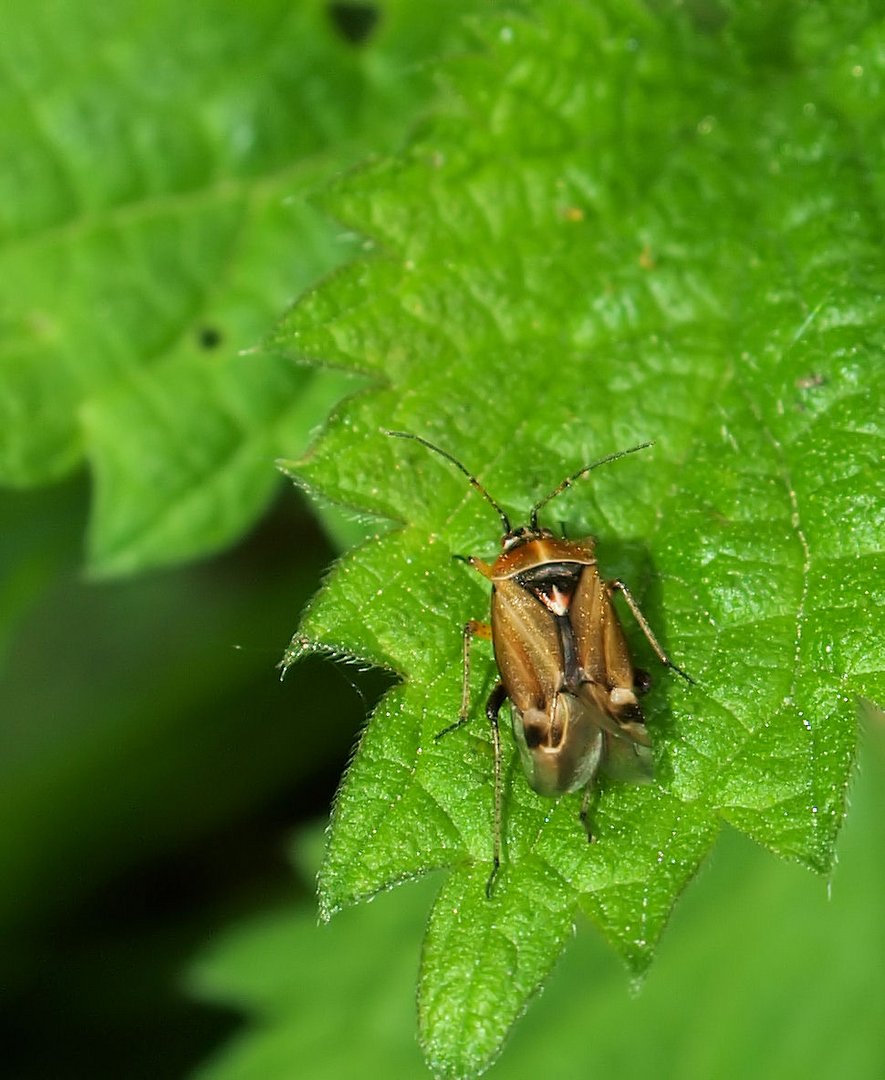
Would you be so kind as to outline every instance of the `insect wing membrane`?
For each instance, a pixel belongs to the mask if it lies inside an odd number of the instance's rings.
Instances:
[[[547,714],[534,716],[532,710],[520,714],[514,705],[513,729],[526,777],[533,788],[541,795],[552,797],[581,789],[591,783],[606,754],[606,734],[599,723],[600,713],[590,701],[567,692],[560,692],[552,705],[552,718]],[[533,742],[533,736],[542,729],[558,732],[559,740],[555,745],[546,741]]]
[[[654,766],[652,752],[648,745],[633,739],[611,734],[607,732],[605,750],[600,770],[607,776],[619,781],[642,784],[651,782],[654,775]]]

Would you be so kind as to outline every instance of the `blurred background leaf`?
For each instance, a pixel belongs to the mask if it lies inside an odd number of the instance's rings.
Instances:
[[[25,488],[57,479],[88,458],[94,472],[94,499],[89,528],[89,558],[96,574],[120,574],[213,552],[239,538],[268,506],[279,483],[267,461],[306,446],[307,435],[354,380],[286,364],[260,344],[279,315],[302,290],[359,250],[359,238],[310,207],[309,194],[367,153],[396,145],[422,108],[430,87],[421,63],[427,50],[441,46],[456,5],[442,4],[417,19],[405,4],[388,4],[381,18],[355,26],[336,4],[266,0],[243,9],[215,0],[190,6],[159,0],[146,5],[123,2],[109,11],[97,4],[3,5],[3,78],[0,82],[0,151],[6,164],[0,179],[0,278],[10,284],[0,302],[0,480]]]
[[[458,2],[419,11],[395,0],[380,6],[321,2],[181,5],[159,0],[145,4],[0,4],[0,281],[0,519],[0,976],[5,1064],[15,1076],[173,1075],[228,1023],[184,1002],[173,987],[182,956],[226,912],[290,877],[277,852],[292,821],[325,811],[356,730],[384,680],[311,663],[281,685],[275,668],[301,608],[335,553],[291,489],[283,496],[274,457],[302,451],[334,401],[361,384],[353,375],[298,367],[262,344],[287,304],[358,250],[362,240],[311,206],[312,193],[369,154],[394,150],[426,108],[433,86],[424,61],[456,40]],[[109,950],[114,971],[97,972],[75,1021],[63,990],[67,974]],[[326,517],[333,535],[347,539],[364,531],[357,521]],[[82,580],[84,535],[87,566],[100,585]],[[170,570],[172,564],[208,556],[202,564]]]

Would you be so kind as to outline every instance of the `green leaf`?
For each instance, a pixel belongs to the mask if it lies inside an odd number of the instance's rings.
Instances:
[[[346,402],[310,456],[286,467],[307,491],[401,524],[344,557],[313,602],[286,658],[326,650],[399,671],[404,681],[379,705],[340,790],[319,885],[323,915],[440,866],[455,868],[431,914],[418,1001],[423,1047],[438,1075],[474,1076],[496,1055],[506,1031],[556,962],[579,909],[590,914],[635,973],[647,967],[673,905],[726,820],[777,854],[829,871],[856,745],[856,696],[883,697],[881,515],[882,288],[881,214],[862,141],[870,119],[839,78],[858,32],[871,56],[885,34],[860,8],[777,4],[778,46],[756,48],[766,20],[736,17],[715,27],[685,12],[620,0],[585,7],[548,2],[525,20],[511,15],[478,22],[476,49],[447,68],[452,90],[438,116],[402,155],[344,180],[329,201],[337,216],[370,235],[375,257],[356,263],[294,309],[277,336],[281,347],[377,377],[379,388]],[[452,467],[417,446],[384,439],[385,428],[421,433],[461,460],[519,522],[532,502],[585,462],[652,438],[656,448],[598,471],[544,511],[571,536],[597,534],[602,573],[628,581],[665,648],[698,680],[693,689],[661,674],[645,708],[655,743],[656,786],[602,785],[593,813],[598,843],[588,847],[577,820],[578,796],[551,802],[530,792],[505,735],[505,863],[492,901],[483,898],[492,846],[492,750],[480,705],[495,679],[491,656],[475,649],[472,726],[436,741],[459,712],[462,625],[487,610],[487,588],[455,555],[494,556],[495,515]],[[655,658],[624,612],[637,663],[652,669]]]
[[[46,484],[88,460],[94,472],[95,500],[89,531],[89,563],[96,574],[122,574],[215,551],[240,537],[267,506],[279,482],[271,463],[280,453],[299,453],[332,404],[356,385],[353,378],[299,368],[260,346],[276,320],[300,292],[354,253],[358,240],[310,206],[312,191],[367,152],[394,144],[427,98],[428,83],[415,63],[447,38],[448,4],[417,20],[402,4],[390,3],[377,31],[359,46],[346,38],[320,0],[267,0],[238,9],[216,0],[190,8],[167,0],[106,6],[91,0],[32,7],[5,1],[1,4],[0,153],[6,165],[0,178],[0,279],[10,284],[0,301],[0,482],[21,487]]]
[[[193,1074],[211,1080],[265,1080],[297,1074],[315,1080],[356,1075],[367,1060],[382,1074],[415,1078],[421,1072],[421,1059],[413,1034],[415,948],[435,883],[429,880],[408,893],[387,898],[372,907],[347,912],[333,927],[317,927],[314,905],[304,898],[264,913],[231,930],[208,954],[200,958],[186,982],[192,997],[231,1006],[262,1018],[260,1030],[246,1029]],[[316,873],[322,841],[319,831],[298,836],[296,852],[306,880]],[[399,947],[405,939],[412,943],[411,950]]]
[[[852,815],[840,843],[839,871],[830,885],[813,882],[799,867],[769,858],[727,828],[713,859],[681,906],[656,963],[637,992],[626,986],[621,968],[596,935],[581,932],[489,1075],[498,1080],[527,1080],[613,1074],[637,1080],[661,1073],[661,1063],[688,1080],[766,1075],[874,1077],[882,1071],[882,1047],[870,1035],[870,1004],[885,994],[885,971],[868,960],[885,948],[881,910],[885,863],[869,856],[884,842],[880,792],[885,781],[885,726],[870,730],[852,798]],[[193,1074],[201,1080],[268,1080],[297,1073],[306,1080],[330,1080],[358,1075],[382,1075],[391,1080],[415,1080],[421,1070],[412,1030],[414,963],[426,907],[438,882],[434,878],[344,913],[329,926],[316,927],[312,906],[301,897],[278,911],[265,912],[218,934],[187,980],[196,998],[243,1011],[249,1022]],[[298,847],[306,881],[316,869],[321,838],[318,832],[299,836]]]

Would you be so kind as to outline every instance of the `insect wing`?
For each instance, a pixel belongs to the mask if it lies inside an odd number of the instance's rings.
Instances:
[[[562,665],[562,649],[555,623],[541,603],[513,580],[505,579],[495,581],[491,614],[495,658],[502,681],[513,704],[522,714],[535,709],[547,713],[560,686]]]
[[[570,618],[575,637],[579,665],[589,679],[581,688],[581,696],[587,699],[599,725],[605,730],[605,749],[601,765],[605,774],[624,781],[649,782],[653,775],[653,759],[643,716],[634,691],[634,672],[626,640],[608,588],[593,567],[588,566],[582,573],[571,605]]]
[[[512,704],[514,734],[526,776],[532,787],[542,795],[553,796],[581,789],[591,783],[606,754],[606,741],[611,737],[623,738],[619,726],[605,713],[606,696],[596,696],[597,687],[582,686],[577,694],[563,687],[563,651],[561,633],[547,609],[535,596],[511,579],[496,581],[492,604],[493,636],[499,670]]]
[[[603,724],[615,734],[624,735],[643,745],[650,745],[642,712],[635,694],[634,671],[627,643],[607,586],[600,578],[594,566],[587,566],[582,573],[570,607],[570,620],[576,644],[577,662],[587,681],[586,691],[600,710],[613,720],[615,725]]]
[[[578,662],[589,680],[601,686],[633,688],[633,669],[627,645],[607,587],[600,577],[595,565],[585,567],[579,579],[570,608],[570,620],[575,638]]]

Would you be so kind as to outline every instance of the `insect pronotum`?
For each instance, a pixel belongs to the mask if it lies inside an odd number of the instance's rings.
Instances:
[[[593,536],[571,541],[539,525],[539,511],[581,477],[600,466],[649,447],[648,442],[609,455],[579,469],[531,507],[528,524],[514,528],[508,515],[474,475],[452,455],[419,435],[389,430],[389,436],[414,440],[453,464],[498,513],[503,529],[500,556],[491,564],[471,555],[464,560],[492,583],[490,624],[471,619],[464,627],[462,696],[458,719],[435,737],[441,738],[469,720],[471,643],[478,636],[492,641],[499,679],[485,705],[494,747],[494,812],[493,867],[485,890],[489,896],[501,863],[502,805],[501,747],[498,715],[505,700],[510,699],[513,733],[528,782],[541,795],[552,797],[584,789],[580,818],[589,839],[593,840],[588,813],[594,779],[601,770],[640,779],[652,776],[651,744],[638,698],[650,686],[647,673],[635,668],[611,596],[619,591],[659,660],[691,683],[691,677],[668,658],[626,585],[620,580],[606,582],[600,577]]]

